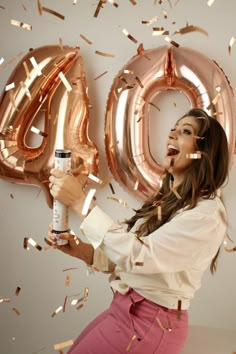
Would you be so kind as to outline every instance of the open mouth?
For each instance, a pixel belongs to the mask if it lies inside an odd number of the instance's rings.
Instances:
[[[179,154],[179,150],[175,147],[172,145],[168,145],[168,149],[167,156],[172,156],[170,157],[175,156],[178,154]]]

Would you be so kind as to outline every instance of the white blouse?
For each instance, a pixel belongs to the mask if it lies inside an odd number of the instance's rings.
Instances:
[[[224,206],[220,198],[210,199],[201,199],[196,207],[190,210],[183,209],[179,211],[174,218],[146,237],[141,238],[142,242],[137,239],[134,232],[137,225],[129,232],[126,231],[126,225],[122,226],[116,223],[96,205],[82,223],[80,229],[95,249],[93,266],[100,271],[112,273],[109,279],[111,287],[124,295],[131,287],[146,298],[160,305],[176,310],[180,299],[182,304],[182,309],[187,309],[196,291],[200,287],[203,274],[218,250],[227,232],[227,218]]]

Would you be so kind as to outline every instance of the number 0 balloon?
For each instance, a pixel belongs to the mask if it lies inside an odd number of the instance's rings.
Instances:
[[[72,149],[72,169],[75,174],[81,173],[90,173],[97,174],[98,166],[98,154],[96,146],[90,141],[87,132],[89,116],[89,103],[87,93],[87,88],[83,66],[82,57],[77,56],[78,48],[56,46],[51,45],[38,48],[28,52],[16,67],[7,82],[7,86],[14,83],[15,89],[3,92],[0,99],[0,177],[10,182],[37,185],[44,190],[48,205],[52,208],[52,199],[49,191],[48,182],[49,172],[54,163],[54,151],[58,148]],[[39,131],[43,138],[42,143],[37,147],[28,147],[26,141],[26,135],[31,129],[35,120],[41,113],[45,119],[43,132]]]
[[[225,130],[228,139],[229,153],[231,160],[234,152],[235,136],[235,116],[233,91],[223,71],[214,61],[194,50],[183,47],[172,47],[164,46],[158,48],[144,51],[140,54],[135,55],[122,69],[115,78],[109,94],[106,109],[105,138],[106,152],[110,169],[119,184],[135,196],[143,199],[150,195],[159,188],[163,171],[162,167],[152,156],[149,145],[149,132],[150,126],[149,111],[150,105],[155,96],[167,90],[176,90],[185,94],[191,107],[198,107],[205,110],[219,121]]]

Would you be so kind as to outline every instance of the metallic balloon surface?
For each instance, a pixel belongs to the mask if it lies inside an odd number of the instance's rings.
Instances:
[[[3,91],[0,100],[0,178],[15,183],[30,184],[40,186],[45,193],[48,206],[52,208],[52,198],[50,193],[48,180],[50,171],[54,164],[54,157],[55,149],[70,149],[72,153],[72,172],[76,174],[83,173],[96,175],[98,170],[98,151],[94,143],[90,141],[87,131],[89,119],[89,102],[82,57],[78,55],[78,48],[62,47],[54,45],[49,45],[29,51],[18,64],[8,80],[6,86],[14,82],[15,88],[8,91]],[[37,130],[42,137],[42,142],[38,147],[32,147],[27,145],[26,137],[35,125],[33,124],[41,114],[43,115],[44,125],[43,131]],[[32,65],[32,57],[37,65]]]
[[[222,69],[214,61],[194,50],[184,47],[173,47],[163,46],[158,48],[139,52],[123,67],[115,78],[109,93],[106,109],[105,134],[105,141],[106,151],[109,167],[117,182],[129,192],[140,199],[144,199],[160,188],[163,172],[163,168],[153,157],[150,150],[149,138],[150,120],[150,104],[157,95],[168,90],[176,90],[186,95],[191,107],[198,107],[205,110],[219,121],[225,130],[227,137],[231,163],[234,151],[235,137],[235,115],[233,91]]]

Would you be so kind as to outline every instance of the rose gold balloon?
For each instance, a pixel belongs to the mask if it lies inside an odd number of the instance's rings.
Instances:
[[[15,89],[12,95],[12,90],[2,93],[0,101],[0,177],[10,182],[37,185],[44,190],[48,205],[52,208],[52,199],[48,185],[49,171],[53,167],[55,149],[60,148],[70,149],[72,153],[72,169],[75,174],[82,173],[90,173],[97,174],[98,166],[98,154],[96,146],[90,140],[87,133],[89,114],[87,90],[82,58],[77,56],[78,48],[52,46],[39,47],[29,52],[18,64],[6,84],[15,83]],[[39,133],[44,136],[42,142],[37,148],[27,146],[26,137],[34,122],[41,113],[45,117],[44,131]],[[35,69],[32,65],[30,59],[33,57],[37,64]],[[58,73],[63,73],[62,79]],[[26,62],[26,70],[23,68]]]
[[[235,134],[235,115],[233,91],[222,69],[212,60],[198,52],[189,48],[164,46],[155,49],[139,51],[122,69],[115,78],[109,94],[106,110],[105,135],[105,143],[109,167],[115,178],[124,188],[135,196],[143,199],[159,189],[163,172],[161,165],[152,156],[149,146],[149,110],[150,104],[155,96],[167,90],[175,90],[183,92],[189,100],[190,106],[204,109],[211,115],[216,117],[225,130],[228,139],[229,153],[231,161],[234,152]]]

